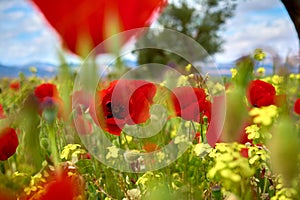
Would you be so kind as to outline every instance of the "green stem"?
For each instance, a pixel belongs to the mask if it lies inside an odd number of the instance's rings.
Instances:
[[[5,174],[5,170],[4,161],[0,161],[0,175],[4,175]]]
[[[200,127],[201,141],[203,144],[205,140],[204,141],[203,127],[203,125],[201,122]]]
[[[192,127],[195,135],[196,137],[197,131],[193,121],[191,121]]]
[[[50,147],[51,153],[53,158],[54,166],[57,167],[59,163],[59,157],[57,147],[56,140],[56,136],[53,126],[49,125],[51,126],[48,126],[49,135]]]
[[[217,200],[221,200],[222,198],[221,187],[218,185],[216,185],[211,188],[212,192],[212,199]]]
[[[118,138],[119,146],[122,150],[122,141],[121,136],[123,133],[122,131],[119,137]]]
[[[131,149],[129,147],[129,143],[127,139],[125,133],[124,135],[125,143],[127,147],[127,149]]]
[[[267,177],[265,174],[264,183],[263,193],[262,193],[263,195],[266,191],[267,185]]]

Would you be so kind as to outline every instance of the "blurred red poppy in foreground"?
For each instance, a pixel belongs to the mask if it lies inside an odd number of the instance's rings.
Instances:
[[[186,86],[183,87],[179,87],[172,90],[173,93],[172,93],[171,97],[174,107],[177,116],[179,116],[186,120],[191,120],[197,122],[203,123],[203,117],[206,116],[210,121],[211,113],[211,102],[207,100],[206,99],[206,94],[203,88],[194,88]]]
[[[48,1],[42,0],[32,0],[38,6],[52,26],[53,26],[63,39],[67,48],[76,53],[80,53],[79,46],[84,42],[90,42],[90,47],[94,48],[95,47],[109,37],[120,32],[136,28],[147,27],[157,18],[162,9],[166,4],[166,0],[149,0],[145,1],[133,0],[128,0],[124,1],[120,0],[83,0],[79,1],[55,0]]]
[[[96,112],[97,118],[101,127],[105,130],[112,134],[116,135],[120,135],[122,129],[126,124],[131,125],[143,123],[149,119],[150,115],[150,106],[153,102],[153,98],[156,92],[156,88],[155,85],[149,82],[141,80],[117,80],[112,82],[111,82],[108,88],[100,91],[98,94],[96,101]]]
[[[15,192],[5,188],[0,187],[0,200],[15,200],[17,199],[16,196]]]
[[[0,119],[2,119],[6,117],[2,106],[0,103]]]
[[[18,140],[18,138],[16,132],[13,128],[8,127],[1,130],[0,131],[0,160],[6,160],[10,157],[15,153],[19,143]]]
[[[251,81],[248,87],[247,96],[248,100],[251,104],[252,106],[257,107],[267,106],[275,104],[276,92],[276,91],[273,85],[269,83],[259,80],[253,80],[255,81]]]
[[[20,199],[28,199],[32,200],[36,199],[41,200],[67,200],[82,199],[82,200],[86,199],[84,194],[85,186],[84,179],[76,170],[70,169],[66,165],[64,169],[59,169],[54,171],[48,170],[47,173],[47,177],[41,177],[41,179],[35,181],[35,190],[31,190],[27,195],[27,193]]]
[[[69,175],[66,173],[61,174],[63,175],[59,175],[57,174],[49,179],[44,187],[46,192],[40,197],[40,200],[73,200],[77,198],[80,199],[84,199],[83,193],[84,189],[82,182],[82,181],[78,175],[73,174],[73,176],[69,174]]]
[[[300,115],[300,98],[299,98],[295,101],[294,108],[294,112]]]

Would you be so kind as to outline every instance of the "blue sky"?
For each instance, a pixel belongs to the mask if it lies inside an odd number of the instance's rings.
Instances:
[[[227,63],[232,61],[243,55],[253,52],[254,49],[260,47],[276,52],[283,57],[296,54],[298,47],[297,35],[287,13],[279,0],[240,0],[234,17],[228,20],[223,31],[220,32],[225,41],[223,48],[224,52],[216,54],[214,57],[218,63]],[[60,41],[59,37],[56,33],[47,23],[43,17],[28,0],[0,0],[0,63],[7,65],[21,65],[33,62],[43,62],[57,64],[57,52],[60,48]],[[76,61],[76,55],[68,55],[70,61]]]
[[[28,0],[0,0],[0,63],[7,65],[21,65],[33,62],[41,62],[58,64],[57,57],[57,53],[60,48],[60,39],[54,30],[50,27],[45,19]]]

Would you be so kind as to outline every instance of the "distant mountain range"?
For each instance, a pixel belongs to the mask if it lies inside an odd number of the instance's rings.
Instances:
[[[59,66],[49,63],[34,62],[29,64],[21,65],[5,65],[0,63],[0,78],[5,77],[14,78],[18,77],[19,73],[22,73],[26,76],[30,76],[33,74],[30,70],[31,67],[36,67],[37,71],[36,75],[40,77],[53,77],[57,74]],[[208,70],[209,74],[214,75],[232,76],[231,75],[230,69],[234,67],[234,63],[223,63],[221,64],[217,64],[217,68],[212,68]],[[126,66],[135,67],[139,65],[134,61],[130,60],[129,60],[124,62]],[[266,70],[266,74],[272,74],[272,64],[265,64],[264,67]],[[73,69],[80,67],[80,63],[69,63],[68,65]],[[289,68],[289,72],[297,73],[298,68]]]
[[[33,74],[30,70],[31,67],[36,67],[37,71],[36,75],[40,77],[53,77],[58,74],[57,73],[60,65],[56,65],[52,63],[36,62],[26,64],[22,65],[8,65],[0,63],[0,78],[5,77],[14,78],[18,77],[19,73],[23,73],[26,76],[30,76]],[[136,62],[132,60],[125,60],[123,61],[126,66],[134,67],[138,66]],[[75,70],[75,69],[80,67],[81,63],[68,63],[68,66]],[[100,63],[99,65],[105,65],[104,63]]]
[[[235,64],[233,63],[220,63],[216,65],[218,66],[217,67],[220,75],[227,76],[231,76],[231,72],[230,69],[235,67]],[[273,64],[271,63],[265,63],[267,64],[263,64],[263,66],[257,65],[254,67],[254,70],[259,69],[257,68],[261,67],[265,68],[265,74],[267,75],[271,75],[273,72]],[[287,69],[290,73],[298,73],[298,68],[296,67],[288,66]]]
[[[34,62],[32,63],[21,65],[5,65],[0,63],[0,78],[5,77],[13,78],[18,77],[19,73],[23,73],[26,76],[30,76],[34,74],[29,69],[33,67],[37,69],[36,75],[40,77],[52,77],[56,75],[58,71],[59,66],[50,63],[46,63]],[[79,66],[80,64],[79,64],[72,63],[68,64],[71,68],[75,68]]]

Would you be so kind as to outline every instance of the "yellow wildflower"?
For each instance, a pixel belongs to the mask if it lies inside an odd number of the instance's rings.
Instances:
[[[290,80],[291,79],[295,79],[296,77],[296,75],[292,73],[289,75]]]
[[[192,65],[190,64],[188,64],[185,68],[186,71],[189,72],[190,72]]]
[[[265,74],[265,68],[261,67],[259,67],[256,71],[257,74],[261,76],[264,76]]]
[[[203,156],[211,152],[212,148],[209,144],[205,143],[199,143],[201,144],[196,144],[194,148],[194,151],[197,156]]]
[[[272,81],[274,85],[275,83],[277,85],[283,82],[284,80],[285,79],[281,76],[275,75],[272,77]]]
[[[259,49],[255,49],[254,55],[254,59],[259,60],[257,61],[261,61],[265,59],[266,55],[266,54],[262,49],[258,48]]]
[[[162,162],[165,158],[165,154],[162,152],[158,152],[157,154],[158,162]]]
[[[259,127],[255,124],[255,125],[248,126],[245,128],[246,132],[248,135],[248,139],[256,139],[260,137],[259,131]]]
[[[106,159],[113,158],[117,158],[118,157],[118,153],[119,149],[115,146],[110,146],[112,147],[107,147],[108,151],[107,156],[106,154]]]
[[[80,146],[82,145],[76,144],[69,144],[65,146],[60,156],[61,159],[65,159],[68,160],[70,152],[75,150],[82,147]]]
[[[272,105],[266,107],[256,108],[256,107],[250,110],[249,115],[254,117],[253,122],[256,124],[261,124],[265,126],[267,126],[271,125],[272,121],[272,119],[276,117],[278,113],[278,110],[276,106]]]
[[[230,70],[232,74],[232,78],[234,78],[237,74],[237,69],[233,68],[230,69]]]
[[[177,83],[177,87],[184,86],[188,85],[189,84],[188,81],[189,77],[184,75],[180,75],[182,76],[179,76]]]

